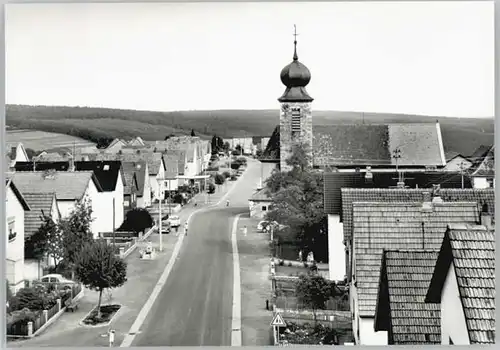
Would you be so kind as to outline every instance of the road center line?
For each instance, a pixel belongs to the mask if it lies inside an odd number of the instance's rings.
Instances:
[[[171,272],[174,264],[178,257],[182,243],[184,239],[185,235],[180,235],[175,245],[174,249],[166,267],[145,304],[144,304],[137,317],[121,344],[120,347],[130,347],[135,338],[153,306],[155,301],[159,295],[163,286]],[[230,195],[238,184],[239,183],[234,183],[232,187],[228,191],[217,203],[208,206],[204,208],[197,209],[188,216],[187,221],[188,223],[192,216],[197,213],[219,205]],[[238,258],[238,280],[239,282],[239,256]],[[234,300],[233,302],[233,319],[234,317]],[[238,281],[238,292],[240,290],[240,286]],[[241,344],[241,332],[240,334],[240,346]],[[245,174],[239,179],[241,180]],[[238,294],[240,298],[240,293],[238,293]],[[237,223],[237,218],[235,222]],[[234,255],[234,248],[233,253]],[[233,261],[234,263],[234,256]]]
[[[231,239],[232,243],[233,267],[233,293],[232,316],[231,346],[242,346],[241,321],[241,282],[240,269],[239,256],[237,242],[237,228],[239,219],[242,214],[237,214],[234,219],[232,229]]]

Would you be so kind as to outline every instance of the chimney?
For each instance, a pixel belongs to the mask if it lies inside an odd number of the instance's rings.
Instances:
[[[483,204],[482,207],[480,217],[481,215],[481,220],[480,224],[484,226],[489,230],[491,230],[494,228],[492,224],[492,218],[489,212],[489,209],[487,204]]]
[[[435,203],[442,203],[443,201],[440,195],[440,189],[441,189],[439,184],[435,185],[433,185],[432,198],[432,202]]]
[[[56,171],[57,170],[51,169],[43,172],[42,175],[43,179],[49,180],[52,179],[52,180],[55,179]]]
[[[425,191],[423,192],[422,205],[422,210],[425,211],[432,211],[432,196],[430,191]]]

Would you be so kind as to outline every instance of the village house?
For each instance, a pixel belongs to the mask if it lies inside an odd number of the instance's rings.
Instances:
[[[460,345],[495,344],[495,320],[496,316],[495,307],[495,235],[494,228],[489,224],[489,220],[485,214],[483,218],[485,225],[477,226],[461,224],[450,224],[441,245],[426,298],[426,302],[440,305],[441,327],[441,345]]]
[[[25,213],[31,210],[22,193],[18,188],[11,175],[7,173],[6,180],[6,219],[5,223],[6,259],[6,278],[10,288],[13,293],[24,287],[24,255]]]
[[[26,248],[31,246],[29,242],[44,222],[43,220],[44,216],[49,217],[54,223],[58,223],[61,217],[61,215],[57,202],[56,194],[52,192],[41,193],[24,193],[23,195],[31,209],[30,211],[25,212],[25,247],[24,278],[29,281],[38,280],[43,274],[45,269],[55,265],[54,257],[46,256],[40,259],[37,257],[33,256],[33,252]]]
[[[481,146],[470,159],[473,161],[473,165],[469,170],[471,174],[474,189],[475,188],[495,188],[495,176],[494,153],[494,146],[487,148],[485,146]],[[488,150],[485,152],[486,148]]]
[[[115,138],[105,149],[101,150],[101,152],[113,154],[119,152],[121,149],[127,145],[126,141],[123,140],[118,138]]]
[[[74,209],[77,202],[86,199],[90,200],[92,208],[92,220],[91,228],[95,239],[99,232],[107,232],[108,227],[112,224],[113,212],[113,207],[101,202],[99,195],[103,190],[96,176],[93,171],[60,171],[49,170],[45,171],[26,172],[16,171],[13,175],[13,180],[17,185],[21,192],[30,193],[43,193],[52,192],[56,194],[57,202],[62,218],[69,216]]]
[[[464,223],[477,224],[479,221],[478,202],[445,202],[435,194],[433,198],[430,192],[424,192],[422,198],[419,202],[396,203],[370,202],[353,202],[353,231],[352,278],[350,284],[350,290],[351,310],[353,314],[353,329],[356,345],[386,345],[388,340],[387,331],[375,332],[374,322],[378,285],[383,249],[409,249],[436,250],[440,247],[447,225],[451,223]]]
[[[177,156],[165,154],[163,156],[163,163],[165,167],[165,177],[164,175],[165,183],[165,192],[171,193],[177,191],[179,184],[178,175],[179,177],[179,161]]]
[[[472,161],[471,161],[464,156],[457,152],[446,152],[445,155],[446,161],[446,165],[443,169],[444,171],[459,172],[463,171],[464,172],[468,169],[473,165]]]
[[[139,189],[138,176],[136,173],[136,164],[133,162],[121,162],[125,181],[124,190],[124,211],[125,213],[129,210],[133,209],[137,207],[137,201]]]
[[[6,164],[8,165],[8,169],[10,169],[14,168],[16,163],[19,162],[25,162],[30,160],[22,143],[17,143],[17,145],[7,144],[5,148],[9,151],[6,155]]]
[[[101,228],[102,232],[112,232],[121,225],[124,219],[124,185],[126,184],[122,167],[121,161],[77,161],[75,164],[75,170],[80,171],[93,171],[99,182],[102,188],[102,192],[99,192],[98,199],[101,205],[111,209],[111,214],[106,226]]]
[[[263,219],[269,210],[272,203],[272,199],[269,192],[268,188],[264,187],[256,192],[250,197],[249,202],[250,217],[254,218]]]
[[[437,250],[403,250],[383,249],[375,314],[375,332],[383,331],[388,333],[387,345],[435,345],[441,343],[441,328],[440,305],[426,303],[425,299],[434,269],[438,254]]]

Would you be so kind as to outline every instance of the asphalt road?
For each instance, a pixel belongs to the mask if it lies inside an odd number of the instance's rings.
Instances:
[[[250,163],[244,176],[239,179],[229,197],[231,206],[226,207],[224,202],[221,206],[205,211],[201,211],[191,218],[188,236],[184,239],[179,256],[173,267],[171,273],[131,346],[230,346],[233,291],[233,270],[231,236],[233,219],[236,214],[248,212],[248,199],[256,187],[260,174],[260,165],[254,161]]]

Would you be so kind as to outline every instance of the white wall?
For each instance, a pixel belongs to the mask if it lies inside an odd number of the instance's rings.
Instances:
[[[120,171],[115,189],[114,193],[115,203],[115,227],[117,228],[123,223],[124,217],[124,189],[122,177],[122,172]]]
[[[151,192],[150,194],[151,188],[151,184],[148,165],[146,164],[145,174],[144,181],[144,190],[143,197],[140,198],[141,205],[140,207],[144,208],[145,207],[149,207],[151,204]],[[138,199],[138,205],[139,205],[139,197]]]
[[[450,265],[443,289],[441,301],[441,343],[444,345],[449,344],[449,339],[451,338],[454,345],[470,345],[465,318],[461,301],[459,297],[459,292],[453,263]]]
[[[24,262],[24,278],[29,281],[37,280],[42,277],[43,271],[43,262],[38,260],[32,259],[26,259]]]
[[[157,175],[150,175],[148,176],[149,180],[150,188],[148,191],[152,191],[152,196],[150,196],[152,201],[158,198],[159,189],[159,185],[157,179]],[[146,192],[146,187],[145,190]]]
[[[473,163],[464,158],[459,156],[456,157],[448,162],[444,168],[445,171],[450,171],[457,172],[461,170],[461,164],[463,161],[463,169],[467,169],[471,167]]]
[[[490,188],[490,184],[488,182],[486,177],[473,177],[473,188],[477,189],[481,189]],[[493,189],[495,186],[495,179],[493,179]]]
[[[24,208],[9,185],[6,189],[6,215],[5,230],[6,252],[7,266],[6,277],[12,287],[14,292],[24,286],[24,275],[23,277],[24,269]],[[15,238],[10,242],[8,238],[10,225],[12,225],[13,232],[17,233]]]
[[[345,246],[343,243],[343,225],[340,221],[340,216],[329,214],[328,217],[328,245],[329,267],[329,280],[339,281],[343,280],[346,273],[346,259]]]
[[[76,201],[74,200],[57,200],[57,204],[59,208],[60,214],[61,212],[61,217],[66,217],[74,210],[76,203]]]
[[[113,232],[113,200],[115,196],[114,192],[97,192],[97,189],[95,194],[90,196],[92,203],[92,215],[93,221],[91,227],[94,238],[97,238],[100,232]],[[117,224],[115,227],[119,227]]]
[[[20,143],[19,143],[16,148],[16,157],[15,161],[18,162],[25,162],[29,161],[29,159],[25,151],[25,150],[24,146]]]
[[[272,202],[256,201],[250,201],[249,199],[249,203],[250,217],[260,219],[264,219],[266,214],[269,210],[269,206]],[[263,210],[262,207],[266,207],[266,210]]]
[[[383,331],[375,332],[374,327],[374,318],[359,318],[359,324],[360,342],[356,345],[388,345],[388,331]]]

